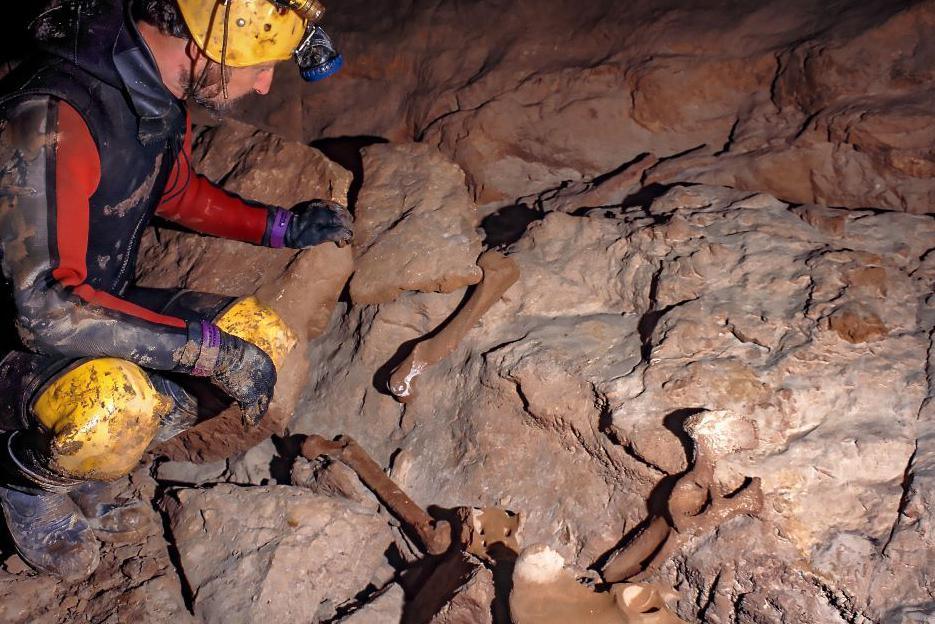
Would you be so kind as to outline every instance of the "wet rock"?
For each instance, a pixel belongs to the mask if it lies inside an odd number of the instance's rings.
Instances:
[[[194,613],[203,622],[313,621],[332,618],[342,605],[348,603],[368,586],[374,573],[382,565],[384,553],[393,539],[382,517],[338,499],[320,496],[299,488],[276,486],[246,488],[224,484],[205,490],[179,490],[169,504],[172,535],[179,553],[183,573],[194,594]]]
[[[691,621],[707,608],[706,597],[719,570],[734,570],[742,581],[719,584],[721,618],[772,619],[780,611],[794,622],[833,621],[850,613],[872,618],[926,599],[916,578],[926,578],[908,550],[883,550],[897,521],[899,541],[925,544],[928,509],[923,502],[926,470],[916,447],[927,426],[918,416],[931,389],[927,365],[933,321],[924,313],[931,305],[933,220],[901,213],[829,212],[831,227],[769,196],[715,187],[675,187],[649,206],[571,214],[551,212],[508,250],[522,276],[451,355],[421,376],[419,397],[401,406],[386,394],[385,379],[401,344],[437,329],[457,308],[464,294],[407,293],[387,305],[348,308],[313,349],[317,367],[301,411],[294,430],[357,437],[420,505],[498,507],[523,512],[526,542],[547,544],[575,566],[590,567],[621,544],[621,539],[649,515],[646,501],[655,487],[673,483],[691,464],[686,451],[686,418],[703,413],[705,439],[718,456],[715,478],[721,491],[737,490],[749,476],[760,478],[765,502],[760,521],[735,517],[716,532],[693,535],[648,582],[690,588],[679,604],[679,617]],[[841,310],[859,310],[869,333],[845,333],[862,341],[844,339],[831,322]],[[898,598],[873,587],[893,587],[899,578],[907,579]],[[890,560],[897,553],[912,563],[900,568]],[[875,586],[859,579],[864,570],[878,579]],[[887,329],[873,331],[872,313]],[[737,540],[719,549],[712,540]],[[851,606],[839,611],[840,596]],[[757,596],[741,600],[755,586]]]
[[[450,292],[479,281],[482,274],[475,262],[481,251],[481,239],[476,229],[479,223],[476,208],[464,184],[464,172],[434,148],[423,144],[375,145],[363,149],[363,165],[366,173],[355,211],[355,233],[356,271],[350,285],[351,297],[357,305],[392,302],[402,291]]]
[[[935,52],[926,33],[935,21],[934,3],[846,0],[833,11],[817,11],[810,0],[702,5],[687,2],[635,3],[558,1],[498,0],[479,7],[452,1],[393,5],[374,12],[363,0],[349,0],[327,18],[348,59],[355,59],[342,74],[311,90],[290,72],[280,72],[271,99],[250,101],[239,115],[311,141],[322,137],[375,136],[397,141],[422,140],[437,146],[463,168],[480,204],[502,205],[569,183],[591,182],[648,152],[666,160],[644,182],[696,181],[770,193],[792,202],[931,213],[935,192],[932,82]],[[294,103],[296,93],[308,99],[304,111]]]
[[[164,288],[180,287],[233,296],[255,295],[278,312],[296,333],[299,343],[280,368],[275,398],[260,427],[245,432],[237,406],[227,408],[221,415],[162,445],[158,452],[175,460],[205,462],[225,459],[250,448],[274,433],[281,433],[291,417],[309,369],[306,344],[327,327],[331,313],[353,267],[351,251],[329,243],[304,251],[283,249],[275,250],[158,227],[147,232],[138,269],[141,286]],[[346,203],[352,175],[312,148],[272,136],[235,121],[200,131],[193,150],[194,165],[210,179],[223,180],[225,188],[248,199],[286,207],[317,197]]]

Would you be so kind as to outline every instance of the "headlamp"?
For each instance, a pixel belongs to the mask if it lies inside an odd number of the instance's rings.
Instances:
[[[313,25],[317,25],[321,20],[326,10],[323,4],[315,0],[270,0],[275,4],[283,8],[292,10]]]
[[[336,51],[329,37],[320,26],[311,26],[308,32],[295,51],[294,56],[302,76],[306,81],[313,82],[329,77],[339,71],[343,66],[344,60],[342,55]]]
[[[343,67],[344,60],[342,55],[336,51],[330,38],[318,24],[324,16],[326,10],[323,4],[317,0],[270,0],[277,6],[294,12],[307,21],[308,28],[306,33],[294,52],[294,57],[299,67],[301,75],[306,81],[315,82],[331,76]]]

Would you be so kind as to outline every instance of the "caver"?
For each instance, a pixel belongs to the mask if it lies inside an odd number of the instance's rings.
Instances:
[[[191,127],[184,101],[187,97],[220,109],[250,92],[267,93],[276,63],[294,57],[304,78],[316,81],[336,71],[343,62],[318,24],[324,10],[318,2],[283,0],[64,0],[40,16],[36,29],[42,52],[21,65],[4,81],[0,97],[0,241],[10,320],[1,367],[4,402],[0,503],[19,554],[34,568],[74,581],[89,575],[99,562],[95,528],[120,533],[122,520],[133,523],[133,501],[106,502],[102,485],[128,474],[153,442],[167,439],[191,426],[198,417],[198,403],[184,387],[193,377],[207,380],[240,405],[246,425],[257,425],[272,400],[278,367],[295,342],[293,333],[271,308],[252,297],[237,300],[205,293],[162,291],[135,287],[132,281],[143,230],[156,215],[201,233],[271,247],[305,248],[327,242],[345,245],[352,239],[351,218],[344,206],[316,199],[289,209],[252,203],[227,193],[195,173],[191,164]]]

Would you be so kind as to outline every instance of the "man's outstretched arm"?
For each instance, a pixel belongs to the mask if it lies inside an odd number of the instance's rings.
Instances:
[[[191,127],[189,121],[183,146],[179,154],[157,213],[161,217],[203,234],[276,248],[286,247],[300,249],[330,241],[342,246],[348,244],[352,237],[352,219],[346,208],[334,202],[319,200],[300,203],[291,210],[250,202],[226,191],[195,172],[191,162]]]

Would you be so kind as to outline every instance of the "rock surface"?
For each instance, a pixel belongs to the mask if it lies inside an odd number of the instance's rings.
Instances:
[[[498,207],[564,184],[597,179],[648,151],[665,160],[647,175],[644,184],[696,181],[771,193],[787,201],[859,208],[872,207],[921,213],[934,211],[935,185],[933,68],[935,49],[928,34],[935,23],[935,1],[841,0],[830,7],[807,0],[698,4],[678,0],[629,2],[553,0],[495,0],[479,6],[451,1],[373,5],[362,0],[347,0],[328,14],[328,27],[348,60],[345,71],[320,85],[304,86],[294,71],[280,72],[270,98],[250,101],[239,110],[242,118],[309,141],[324,137],[375,136],[397,141],[420,140],[437,146],[464,169],[478,203]]]
[[[770,196],[715,187],[676,187],[648,206],[597,210],[578,216],[552,211],[509,250],[522,272],[519,280],[448,359],[422,374],[420,395],[403,407],[387,395],[381,373],[403,343],[436,328],[457,308],[461,294],[407,293],[391,304],[346,308],[312,351],[318,366],[293,430],[352,435],[393,469],[391,474],[422,504],[500,506],[525,513],[524,534],[529,543],[548,543],[576,566],[592,566],[645,517],[652,491],[688,469],[681,424],[688,415],[709,410],[705,436],[718,452],[717,478],[728,490],[750,477],[761,477],[767,506],[759,519],[739,518],[688,543],[652,580],[682,589],[679,615],[691,621],[703,614],[771,621],[781,612],[793,622],[871,620],[929,599],[920,584],[933,570],[914,553],[886,546],[897,535],[908,544],[927,544],[926,457],[917,450],[931,425],[920,410],[933,389],[927,363],[932,344],[931,292],[935,221],[928,217],[867,211],[843,212],[813,206],[796,210]],[[881,588],[909,575],[896,596]]]
[[[300,488],[281,486],[244,488],[232,485],[219,485],[210,489],[177,491],[170,502],[171,527],[185,577],[194,594],[194,612],[200,621],[208,623],[301,622],[330,618],[369,584],[393,538],[385,520],[377,515],[336,499],[318,496]]]
[[[481,238],[477,230],[479,219],[476,208],[465,186],[463,172],[435,149],[426,145],[413,143],[398,145],[375,145],[363,149],[363,166],[366,173],[355,210],[355,234],[356,270],[350,285],[351,299],[358,304],[388,303],[405,291],[450,292],[479,281],[483,273],[475,262],[481,251]]]
[[[137,545],[106,544],[102,567],[88,582],[69,587],[29,572],[7,546],[0,576],[0,620],[14,622],[472,622],[497,621],[503,569],[465,556],[424,562],[376,501],[343,465],[295,459],[295,433],[352,434],[423,507],[494,506],[522,513],[524,540],[550,546],[576,568],[598,569],[660,505],[691,463],[685,424],[701,422],[725,491],[759,478],[765,509],[685,539],[670,560],[645,580],[678,590],[678,615],[688,622],[919,623],[935,619],[932,513],[935,482],[935,220],[923,215],[935,206],[933,1],[698,3],[679,2],[412,2],[380,7],[348,0],[328,18],[350,62],[345,72],[321,85],[299,86],[294,71],[279,72],[273,97],[240,113],[291,136],[292,143],[236,122],[198,131],[195,166],[245,197],[287,206],[314,196],[355,203],[358,236],[354,249],[268,250],[161,227],[150,232],[140,269],[144,285],[261,296],[300,333],[300,346],[286,364],[266,427],[244,433],[235,408],[160,449],[154,480],[139,472],[126,486],[154,505],[151,528]],[[499,239],[522,275],[452,354],[422,375],[418,397],[404,406],[388,395],[387,380],[414,340],[438,330],[465,301],[482,247],[478,218],[504,206],[537,221]],[[368,147],[354,176],[299,141],[397,141]]]
[[[495,594],[493,574],[477,559],[467,554],[453,554],[443,561],[425,581],[415,597],[407,606],[403,621],[412,624],[493,624],[492,610]]]
[[[338,620],[338,624],[400,624],[403,615],[405,596],[404,590],[398,584],[394,584],[374,598],[359,610],[344,618]]]

